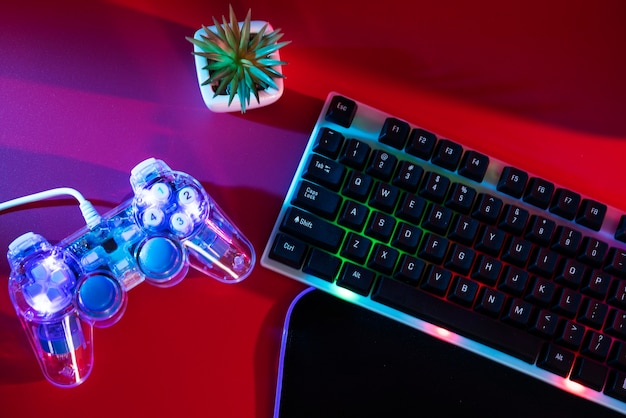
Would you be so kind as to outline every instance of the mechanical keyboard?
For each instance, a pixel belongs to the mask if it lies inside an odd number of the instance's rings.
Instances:
[[[261,259],[263,266],[549,383],[568,392],[626,414],[626,215],[617,209],[484,154],[340,94],[330,93],[316,122]]]

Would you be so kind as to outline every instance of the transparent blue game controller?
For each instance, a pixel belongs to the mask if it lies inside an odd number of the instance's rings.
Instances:
[[[117,322],[125,311],[128,290],[145,281],[160,287],[174,286],[185,277],[189,265],[215,279],[227,283],[239,282],[248,276],[255,264],[255,252],[249,241],[224,214],[196,180],[184,173],[173,171],[162,161],[151,158],[137,165],[131,172],[130,182],[135,196],[104,215],[99,223],[91,227],[85,227],[53,246],[42,236],[29,232],[17,238],[10,244],[7,257],[12,271],[9,278],[9,291],[12,301],[45,376],[52,384],[62,387],[72,387],[80,384],[89,376],[93,365],[93,327],[107,327]]]

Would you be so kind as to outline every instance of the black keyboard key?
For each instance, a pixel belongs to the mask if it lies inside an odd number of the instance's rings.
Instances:
[[[464,215],[456,215],[453,220],[452,226],[449,232],[448,236],[451,240],[456,241],[469,246],[473,244],[479,228],[479,222],[476,220]]]
[[[571,376],[570,375],[571,380],[578,382],[597,391],[602,390],[608,373],[607,367],[591,360],[579,357],[576,361]]]
[[[477,241],[475,245],[475,248],[488,254],[493,256],[497,256],[500,252],[503,246],[503,244],[506,238],[506,235],[503,231],[492,226],[483,226],[480,231]]]
[[[341,202],[340,196],[321,186],[307,181],[302,181],[299,186],[293,201],[294,205],[298,206],[331,220],[336,216]]]
[[[340,151],[343,144],[344,138],[342,134],[336,131],[332,130],[328,128],[324,128],[319,132],[317,141],[313,149],[316,152],[324,155],[332,159],[336,159],[338,156]]]
[[[366,260],[372,245],[372,241],[358,234],[353,233],[349,233],[345,241],[344,247],[341,252],[341,255],[353,261],[363,264]]]
[[[580,231],[575,230],[569,227],[558,226],[556,231],[555,238],[552,248],[559,253],[572,257],[576,255],[577,253],[583,237]]]
[[[445,205],[450,208],[462,213],[468,214],[472,208],[476,193],[475,189],[460,183],[453,183],[450,189],[450,192],[446,200]]]
[[[409,255],[403,254],[400,258],[396,272],[394,277],[399,280],[409,284],[415,286],[419,283],[426,266],[425,262],[415,257]]]
[[[411,162],[407,161],[401,161],[396,175],[393,180],[393,184],[405,190],[413,193],[416,192],[419,185],[420,180],[424,171],[422,167]]]
[[[427,233],[422,241],[418,254],[419,257],[427,261],[430,261],[437,264],[441,264],[447,251],[448,245],[448,240],[442,237],[429,233]]]
[[[281,230],[307,242],[329,251],[337,251],[344,237],[345,233],[343,229],[332,224],[317,216],[296,208],[289,207],[281,224]]]
[[[405,151],[410,154],[418,157],[424,160],[429,160],[434,150],[437,139],[434,134],[423,129],[418,128],[411,132],[408,144]]]
[[[402,198],[396,212],[397,216],[402,219],[415,224],[419,224],[427,204],[426,200],[416,195],[408,193],[405,193]]]
[[[444,296],[447,292],[449,286],[452,280],[452,273],[448,270],[442,268],[438,266],[431,265],[427,272],[424,280],[421,286],[421,288],[429,292],[440,296]]]
[[[446,177],[434,172],[428,172],[425,176],[418,194],[424,197],[435,202],[439,203],[443,202],[450,184],[450,180]]]
[[[606,265],[604,269],[608,272],[612,274],[621,278],[626,278],[626,251],[619,249],[615,248],[611,248],[608,255]]]
[[[580,248],[580,253],[578,259],[592,266],[598,267],[602,265],[608,251],[608,243],[598,240],[594,238],[586,237],[588,238],[584,238],[582,244]]]
[[[380,142],[391,146],[398,149],[404,148],[410,129],[409,125],[404,121],[394,118],[387,118],[384,123],[379,138]]]
[[[368,295],[376,277],[374,272],[371,270],[358,265],[346,262],[337,281],[337,285],[347,288],[361,295]]]
[[[303,177],[312,181],[320,184],[332,190],[337,191],[344,179],[346,168],[340,164],[327,158],[313,154],[310,158],[305,171]]]
[[[499,225],[502,229],[510,233],[517,235],[521,235],[526,227],[526,223],[529,217],[529,212],[525,209],[519,207],[519,206],[506,204],[504,207]]]
[[[451,171],[456,170],[462,157],[463,150],[460,145],[452,141],[445,139],[441,139],[437,144],[431,161],[435,164]]]
[[[315,248],[313,248],[303,267],[303,271],[330,282],[333,282],[341,265],[341,260],[333,255]]]
[[[462,245],[458,244],[453,244],[448,254],[448,257],[444,265],[447,269],[448,268],[453,271],[463,275],[468,275],[472,266],[475,256],[475,252],[472,250]]]
[[[387,243],[390,239],[394,230],[396,221],[392,216],[379,212],[375,211],[372,215],[365,231],[365,233],[369,236]]]
[[[448,299],[463,306],[468,307],[472,306],[477,295],[479,287],[477,283],[473,281],[466,278],[457,276],[454,281],[451,289],[448,295]]]
[[[338,220],[339,224],[347,227],[355,231],[359,232],[363,229],[366,220],[369,214],[369,210],[366,206],[350,200],[347,200],[345,203]]]
[[[291,267],[300,268],[307,250],[307,245],[302,241],[287,235],[279,233],[275,238],[269,253],[269,257]]]
[[[506,293],[517,296],[521,296],[524,292],[526,288],[529,276],[529,274],[524,270],[509,266],[507,266],[502,275],[499,282],[498,288],[505,291]]]
[[[551,201],[554,190],[554,184],[542,179],[534,177],[530,179],[524,197],[525,201],[533,205],[543,209],[547,209]]]
[[[532,215],[530,219],[525,236],[529,241],[546,247],[551,241],[554,231],[556,228],[556,223],[550,219],[537,215]]]
[[[489,159],[486,155],[473,151],[466,151],[462,159],[458,174],[464,175],[463,176],[478,182],[482,182],[487,170],[489,163]]]
[[[518,329],[506,325],[481,314],[430,295],[416,288],[392,279],[382,276],[372,295],[372,299],[412,315],[448,329],[516,357],[531,364],[535,362],[541,350],[542,342],[540,338]]]
[[[609,376],[604,392],[607,395],[620,400],[626,403],[626,374],[618,371],[612,371]]]
[[[521,198],[526,187],[528,179],[528,173],[513,167],[505,167],[502,172],[496,189],[515,198]]]
[[[524,267],[528,261],[532,248],[532,244],[528,241],[519,237],[509,236],[506,241],[502,256],[503,260],[520,267]]]
[[[371,255],[369,259],[368,266],[376,271],[386,275],[391,275],[395,266],[397,260],[399,256],[399,251],[383,244],[377,243],[374,247]]]
[[[452,219],[453,212],[449,209],[436,204],[431,204],[426,214],[422,223],[422,227],[426,228],[428,230],[436,233],[441,235],[445,235],[448,229]]]
[[[574,353],[564,348],[551,344],[546,346],[537,365],[542,368],[543,368],[563,377],[566,377],[569,373],[573,365],[575,358]]]
[[[357,106],[356,102],[342,96],[334,96],[331,100],[325,117],[327,121],[335,123],[346,128],[350,126],[355,115],[356,114]]]
[[[400,195],[400,190],[396,187],[383,182],[377,182],[372,192],[369,204],[373,207],[388,213],[393,213],[395,207]]]
[[[602,225],[607,210],[607,206],[593,200],[587,199],[583,199],[580,206],[578,214],[576,218],[576,222],[594,230],[599,231]]]
[[[371,162],[367,168],[367,173],[379,179],[387,181],[391,179],[392,174],[394,173],[397,162],[397,158],[391,154],[381,150],[376,150],[373,154]]]
[[[364,203],[369,195],[372,185],[374,181],[372,177],[364,173],[357,171],[351,171],[343,188],[342,193],[346,196]]]
[[[371,147],[364,142],[360,141],[356,139],[349,139],[347,143],[343,153],[340,158],[341,163],[358,170],[363,170],[367,162],[371,149]]]
[[[573,220],[577,213],[581,197],[579,194],[563,188],[558,188],[555,193],[550,209],[550,211],[566,219]]]
[[[422,233],[422,230],[416,226],[404,222],[400,222],[397,229],[392,242],[393,246],[410,253],[415,253],[417,249]]]
[[[472,214],[473,217],[481,221],[491,224],[495,224],[499,216],[503,203],[501,199],[490,194],[482,193],[478,195]]]

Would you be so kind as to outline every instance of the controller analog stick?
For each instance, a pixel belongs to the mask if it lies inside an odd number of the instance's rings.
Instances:
[[[138,257],[139,267],[146,276],[156,280],[166,280],[173,276],[183,267],[184,263],[181,250],[177,244],[169,238],[163,237],[152,237],[145,241],[139,250]]]
[[[105,275],[99,274],[85,278],[78,291],[78,303],[82,311],[88,316],[95,320],[107,319],[114,315],[122,307],[122,290],[118,282],[114,279]]]

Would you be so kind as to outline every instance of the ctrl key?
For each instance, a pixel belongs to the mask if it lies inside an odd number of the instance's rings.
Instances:
[[[297,268],[297,269],[301,268],[307,249],[307,245],[303,242],[286,234],[278,233],[275,238],[273,245],[269,254],[269,258],[273,259],[291,267]]]

